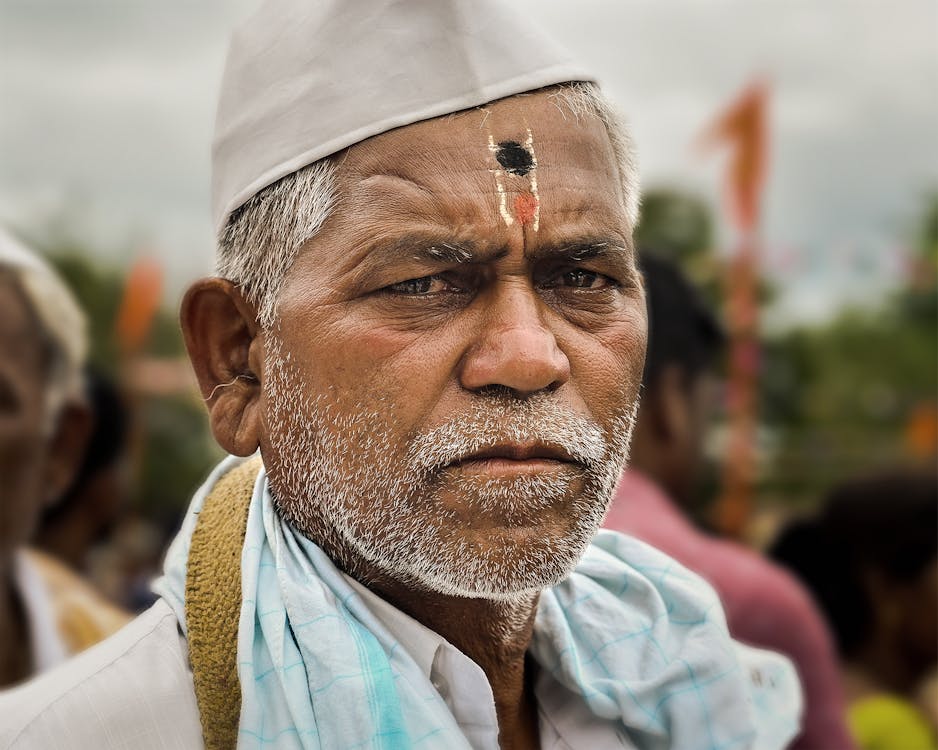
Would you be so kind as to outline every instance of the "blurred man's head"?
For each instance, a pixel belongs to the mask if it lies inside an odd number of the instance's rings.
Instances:
[[[843,482],[830,491],[816,517],[797,520],[787,527],[775,542],[770,555],[794,571],[807,585],[829,620],[841,655],[848,662],[865,665],[885,680],[905,679],[907,684],[890,686],[898,690],[910,690],[924,674],[934,669],[938,658],[938,481],[934,474],[895,470]]]
[[[56,501],[67,488],[82,457],[90,421],[82,390],[82,370],[86,349],[85,320],[69,291],[48,265],[7,234],[0,232],[0,558],[4,566],[15,548],[29,539],[41,509]]]
[[[390,578],[442,593],[497,598],[535,591],[566,576],[599,525],[627,451],[645,345],[645,310],[630,241],[637,198],[625,136],[592,86],[577,84],[540,90],[377,135],[280,181],[235,212],[222,235],[221,271],[238,284],[216,280],[190,291],[183,313],[190,351],[208,401],[215,437],[231,453],[247,455],[260,446],[280,511],[360,577]],[[265,234],[283,224],[292,228],[284,237]]]
[[[648,316],[649,338],[642,383],[642,403],[633,441],[631,464],[656,482],[676,501],[685,506],[693,505],[703,459],[704,440],[709,419],[718,396],[718,384],[715,369],[725,348],[725,336],[718,320],[694,287],[673,263],[646,253],[639,261],[645,285]]]
[[[89,550],[109,536],[124,510],[128,492],[125,464],[129,423],[127,409],[115,384],[108,377],[91,369],[87,373],[86,390],[93,426],[79,469],[64,496],[43,513],[35,544],[79,571],[87,567]]]

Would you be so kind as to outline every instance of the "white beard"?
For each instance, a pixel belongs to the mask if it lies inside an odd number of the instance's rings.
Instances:
[[[506,600],[522,598],[564,579],[575,566],[601,523],[626,460],[638,399],[623,406],[607,436],[594,422],[562,409],[548,392],[521,400],[503,395],[477,396],[470,410],[436,428],[408,437],[393,429],[393,408],[378,410],[358,404],[350,409],[323,392],[311,399],[308,385],[272,343],[265,364],[270,445],[280,459],[268,467],[273,498],[281,515],[305,534],[317,540],[354,575],[363,575],[358,563],[363,560],[393,580],[446,595]],[[453,474],[442,468],[466,455],[506,442],[537,441],[561,448],[584,467],[540,475],[497,478]],[[570,524],[563,533],[524,534],[550,508],[556,518],[559,507]],[[482,544],[469,528],[479,519],[489,525],[483,537],[493,543]],[[444,501],[443,483],[458,494],[458,507]],[[580,480],[584,485],[578,493],[573,485]]]

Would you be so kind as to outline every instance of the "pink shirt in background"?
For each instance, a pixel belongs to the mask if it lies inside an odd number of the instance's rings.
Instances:
[[[803,731],[791,746],[797,750],[853,750],[855,746],[846,724],[846,709],[836,656],[828,629],[806,591],[791,575],[751,550],[737,543],[709,536],[694,527],[656,485],[637,471],[629,470],[624,473],[604,524],[606,528],[632,535],[658,548],[710,582],[723,602],[731,635],[742,642],[779,652],[789,657],[795,665],[803,686],[805,711]]]

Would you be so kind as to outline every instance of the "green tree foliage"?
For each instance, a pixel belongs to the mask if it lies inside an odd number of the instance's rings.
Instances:
[[[762,418],[777,438],[776,450],[765,477],[762,493],[795,504],[811,503],[831,483],[881,467],[915,462],[904,435],[911,417],[917,409],[934,407],[938,390],[938,195],[930,198],[918,236],[907,283],[881,303],[869,309],[847,308],[825,325],[799,328],[779,334],[765,342],[762,384]],[[933,465],[936,457],[924,457]]]
[[[121,275],[119,271],[98,266],[91,262],[88,255],[78,245],[70,245],[64,248],[52,248],[49,259],[72,290],[87,315],[89,344],[89,363],[97,370],[113,378],[117,377],[118,352],[116,339],[113,334],[114,325],[121,299],[123,284]]]
[[[660,254],[686,267],[710,254],[713,241],[713,222],[709,208],[703,200],[695,196],[681,191],[665,189],[648,190],[642,197],[641,220],[635,232],[635,241],[638,246],[647,251]]]
[[[710,208],[701,198],[682,191],[660,188],[643,193],[640,220],[634,234],[635,243],[641,253],[654,255],[671,261],[681,267],[714,305],[719,305],[721,298],[721,264],[713,251],[714,235],[714,225]]]

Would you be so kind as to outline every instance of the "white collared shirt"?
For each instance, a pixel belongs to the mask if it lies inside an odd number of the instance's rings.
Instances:
[[[0,749],[33,750],[94,748],[102,750],[164,750],[202,747],[201,729],[186,641],[180,633],[173,610],[161,599],[112,637],[23,686],[0,695]],[[352,580],[365,603],[414,658],[442,696],[471,745],[479,750],[498,750],[498,727],[492,690],[482,669],[447,641]],[[634,747],[611,723],[594,717],[581,700],[542,671],[535,682],[542,750],[597,750]]]
[[[475,662],[442,637],[392,605],[349,576],[343,576],[358,593],[365,604],[412,657],[442,697],[469,743],[478,750],[498,749],[498,724],[493,694],[485,673]],[[542,750],[569,750],[580,748],[595,750],[630,748],[634,746],[615,723],[598,718],[590,712],[581,696],[573,694],[545,671],[538,670],[535,687]]]

